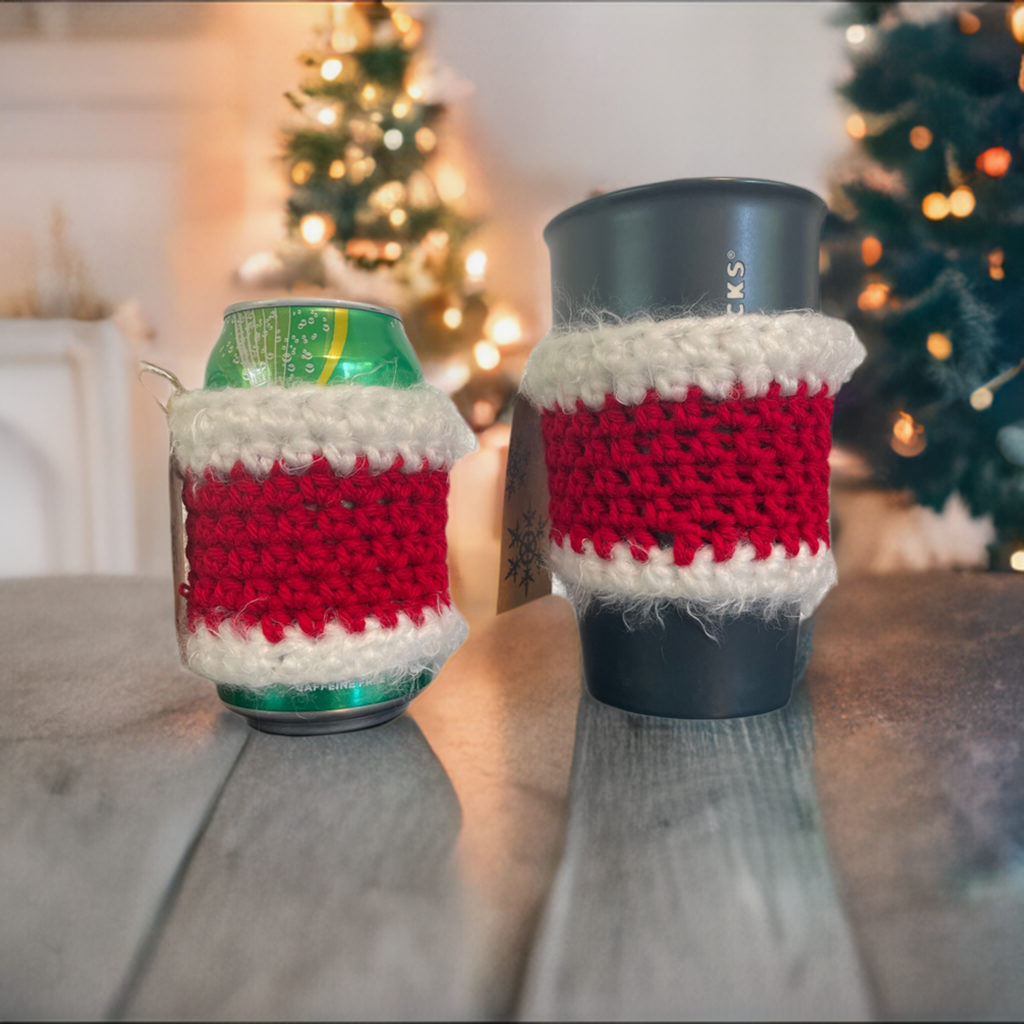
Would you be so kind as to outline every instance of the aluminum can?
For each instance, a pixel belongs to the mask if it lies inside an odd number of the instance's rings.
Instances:
[[[209,357],[204,382],[206,389],[255,388],[270,384],[340,386],[350,383],[404,388],[423,383],[422,371],[396,310],[353,302],[299,299],[238,303],[225,309],[223,329]],[[416,694],[433,680],[434,673],[427,671],[365,685],[317,686],[273,685],[253,688],[216,681],[220,701],[259,730],[291,735],[343,732],[381,724],[401,714]],[[171,460],[171,506],[178,645],[184,659],[189,630],[185,592],[189,577],[186,531],[186,510],[182,498],[185,473]]]
[[[348,382],[404,388],[423,382],[423,375],[413,349],[404,331],[400,314],[394,309],[344,301],[320,300],[314,305],[301,301],[272,300],[231,305],[226,309],[221,333],[208,360],[204,385],[208,390],[232,387],[256,387],[267,384],[313,384],[332,386]]]

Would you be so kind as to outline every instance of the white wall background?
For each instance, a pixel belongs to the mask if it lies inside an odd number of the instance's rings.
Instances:
[[[490,192],[489,223],[481,236],[492,256],[493,274],[508,294],[536,318],[535,329],[547,328],[548,266],[540,231],[549,219],[596,188],[611,189],[682,177],[727,176],[768,178],[824,191],[828,166],[847,143],[834,86],[846,73],[842,31],[829,23],[837,4],[752,2],[614,3],[429,3],[436,54],[476,87],[465,103],[465,131],[481,154],[482,186]]]
[[[156,351],[140,353],[175,370],[189,386],[197,386],[225,304],[250,296],[230,281],[233,271],[247,256],[279,238],[288,188],[278,161],[278,129],[290,111],[281,94],[299,81],[298,54],[326,13],[326,4],[24,4],[0,3],[0,296],[27,283],[43,255],[51,206],[62,203],[98,290],[114,303],[136,297],[157,332]],[[517,305],[531,334],[539,338],[548,323],[547,259],[540,232],[549,217],[591,192],[677,177],[723,175],[775,178],[823,191],[829,165],[845,146],[835,84],[846,73],[842,32],[828,23],[835,5],[804,3],[444,3],[409,5],[429,23],[429,43],[438,58],[475,87],[452,111],[452,128],[469,160],[470,194],[489,216],[479,240],[489,254],[489,291]],[[139,389],[134,403],[139,563],[144,572],[169,572],[164,426],[158,407]]]

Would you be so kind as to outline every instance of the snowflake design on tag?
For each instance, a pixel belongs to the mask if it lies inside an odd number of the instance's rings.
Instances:
[[[522,587],[526,597],[530,583],[536,582],[535,571],[543,570],[542,553],[548,522],[532,506],[532,499],[513,528],[509,528],[511,557],[506,559],[509,568],[504,580],[511,579],[518,586]]]
[[[510,447],[507,460],[505,488],[505,500],[509,499],[515,492],[525,484],[530,454],[529,449],[522,435],[518,435]]]

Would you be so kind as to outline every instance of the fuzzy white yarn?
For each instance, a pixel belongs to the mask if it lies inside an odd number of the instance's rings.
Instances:
[[[755,610],[769,619],[798,605],[802,618],[811,615],[837,579],[833,553],[822,543],[816,555],[802,542],[798,554],[789,558],[783,545],[775,545],[767,558],[757,560],[754,546],[740,543],[729,561],[715,562],[711,547],[700,548],[689,566],[676,566],[671,550],[650,549],[646,563],[634,559],[626,542],[614,544],[611,560],[599,557],[590,540],[583,540],[584,554],[574,552],[567,537],[560,546],[552,542],[548,554],[549,566],[565,585],[568,597],[580,611],[593,601],[642,616],[656,612],[657,605],[667,602],[682,604],[697,617],[715,620]]]
[[[376,619],[368,619],[363,633],[348,632],[339,623],[329,623],[320,637],[308,637],[297,625],[285,628],[285,638],[275,644],[267,640],[258,626],[243,634],[226,622],[216,633],[201,625],[187,638],[184,655],[188,669],[215,682],[258,689],[281,683],[300,688],[328,685],[338,688],[377,683],[430,670],[435,674],[468,636],[468,625],[453,606],[439,612],[427,610],[423,625],[417,626],[403,613],[399,613],[399,624],[385,629]]]
[[[593,411],[602,408],[609,393],[624,405],[640,405],[651,388],[667,401],[685,400],[689,386],[698,386],[709,399],[728,399],[739,384],[747,397],[764,396],[773,382],[780,384],[782,395],[792,395],[803,382],[814,395],[824,384],[833,395],[865,358],[866,351],[848,323],[807,310],[777,314],[729,314],[706,318],[652,319],[573,325],[550,333],[531,353],[520,390],[537,408],[574,412],[579,398]]]
[[[337,475],[351,475],[360,456],[367,458],[372,472],[388,470],[401,455],[404,472],[420,472],[424,458],[431,469],[446,468],[478,447],[475,436],[445,393],[427,385],[404,389],[349,384],[330,387],[312,385],[196,390],[178,393],[167,403],[172,455],[180,466],[199,474],[208,467],[223,477],[239,461],[255,477],[266,477],[278,461],[297,471],[307,468],[318,454],[324,455]]]

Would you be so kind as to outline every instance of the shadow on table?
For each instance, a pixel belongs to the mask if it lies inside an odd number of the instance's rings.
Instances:
[[[480,627],[472,626],[469,640],[447,664],[436,681],[412,705],[411,712],[451,778],[462,808],[463,821],[455,855],[467,897],[467,930],[463,940],[471,965],[477,999],[472,1015],[477,1019],[508,1019],[516,1004],[538,921],[562,855],[569,783],[580,682],[579,650],[574,613],[566,601],[550,595],[503,614]]]
[[[852,941],[835,893],[822,837],[812,767],[813,734],[807,690],[801,684],[786,709],[754,718],[712,721],[658,719],[622,712],[583,694],[579,706],[566,851],[531,964],[519,1015],[528,1019],[867,1018],[869,1010]]]
[[[124,1017],[290,1019],[416,1016],[426,1012],[458,1013],[458,887],[451,854],[460,827],[460,806],[447,775],[414,721],[406,716],[379,728],[346,735],[299,738],[254,733],[229,781],[147,962],[120,1009]]]

